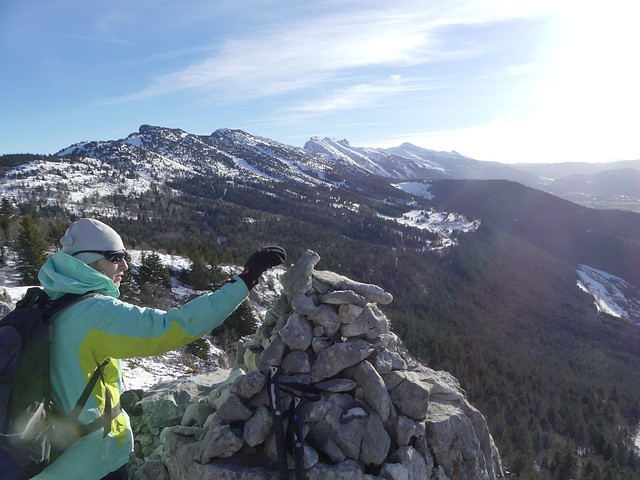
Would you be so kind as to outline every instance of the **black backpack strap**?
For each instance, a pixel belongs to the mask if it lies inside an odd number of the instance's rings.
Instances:
[[[287,447],[293,454],[295,462],[295,468],[296,480],[305,480],[306,476],[304,465],[304,452],[302,411],[303,397],[293,393],[293,401],[286,415],[290,418],[287,433]]]
[[[296,480],[304,480],[306,476],[304,465],[304,453],[302,408],[305,401],[319,401],[321,397],[321,390],[315,386],[296,382],[280,382],[280,374],[278,366],[271,366],[268,371],[267,380],[269,399],[271,408],[275,416],[276,440],[276,445],[278,453],[279,473],[281,480],[288,480],[287,446],[291,447],[295,462]],[[281,395],[283,391],[292,397],[293,401],[288,411],[284,414],[281,408]],[[285,436],[282,419],[286,414],[289,418],[289,427]]]
[[[98,293],[91,291],[83,294],[68,293],[57,299],[52,301],[48,307],[46,314],[46,321],[51,321],[60,313],[65,309],[85,298],[99,295]],[[43,290],[43,294],[46,295],[46,294]]]
[[[83,436],[87,435],[101,428],[104,428],[104,437],[106,437],[110,431],[112,419],[120,415],[121,409],[119,401],[115,406],[112,406],[112,397],[104,379],[104,370],[110,361],[110,357],[107,357],[96,369],[92,375],[82,394],[69,417],[73,421],[77,422],[80,415],[99,379],[100,379],[105,386],[105,397],[106,395],[105,409],[104,414],[83,427]]]

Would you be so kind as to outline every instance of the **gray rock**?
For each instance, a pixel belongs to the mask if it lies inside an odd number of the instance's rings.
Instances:
[[[262,349],[246,349],[243,358],[244,364],[249,371],[255,370],[259,370],[259,366],[261,358]]]
[[[392,463],[387,462],[383,466],[380,472],[380,478],[387,480],[409,480],[409,469],[401,464],[399,463]]]
[[[360,456],[360,452],[367,414],[350,396],[342,394],[333,394],[326,405],[326,413],[324,417],[311,427],[309,438],[312,445],[320,451],[324,453],[334,462],[338,462],[347,458],[358,460]]]
[[[266,383],[266,378],[259,370],[250,370],[245,374],[238,377],[235,381],[232,389],[232,393],[237,393],[242,399],[247,399],[260,392],[264,387]]]
[[[330,292],[320,296],[319,299],[320,303],[338,305],[348,304],[352,304],[356,306],[364,307],[367,302],[363,296],[358,294],[351,290],[335,290],[337,291]]]
[[[280,331],[280,335],[284,343],[292,350],[306,350],[309,346],[310,348],[313,337],[312,327],[305,317],[296,313],[290,316],[285,326]]]
[[[135,433],[143,429],[149,431],[173,425],[180,424],[187,408],[192,403],[199,403],[205,400],[208,396],[221,383],[218,374],[214,372],[186,376],[169,382],[162,382],[156,385],[147,392],[139,403],[142,408],[142,415],[137,417],[131,417],[131,422]]]
[[[418,428],[416,422],[402,415],[397,415],[387,426],[387,430],[390,434],[391,438],[400,446],[408,446],[411,440],[417,433]]]
[[[363,337],[372,340],[377,338],[381,335],[389,332],[389,322],[386,317],[375,304],[367,304],[362,313],[351,323],[342,325],[341,330],[342,335],[346,337]]]
[[[309,356],[305,351],[297,350],[290,353],[284,357],[281,366],[281,370],[284,375],[306,374],[310,372],[311,366]]]
[[[368,477],[364,474],[362,467],[356,462],[351,460],[345,460],[335,465],[317,464],[307,472],[307,480],[367,480]]]
[[[312,276],[315,266],[320,260],[319,254],[307,249],[300,258],[282,277],[281,281],[287,298],[291,301],[296,293],[306,294],[312,289]]]
[[[222,425],[214,428],[210,428],[205,437],[197,446],[194,453],[194,460],[201,463],[207,463],[215,458],[227,458],[232,456],[240,450],[244,442],[234,433],[229,425]]]
[[[427,415],[427,411],[429,404],[429,385],[422,381],[419,373],[406,371],[393,371],[383,376],[386,386],[391,391],[390,396],[393,403],[401,413],[414,420],[424,420]]]
[[[186,409],[185,413],[183,416],[181,423],[182,426],[192,426],[196,425],[203,428],[205,422],[208,417],[213,411],[209,405],[205,403],[191,403]]]
[[[229,423],[237,421],[244,421],[250,418],[253,412],[244,405],[241,398],[236,394],[230,394],[224,403],[218,408],[217,412],[218,416],[226,422]]]
[[[432,480],[451,480],[446,474],[442,466],[438,466],[433,469],[432,474]]]
[[[270,310],[273,313],[274,317],[278,317],[286,313],[289,309],[289,303],[285,294],[278,296],[274,302]],[[266,321],[266,316],[265,319]],[[264,321],[263,324],[264,326]]]
[[[389,332],[385,334],[381,334],[379,338],[381,346],[389,351],[394,353],[399,352],[402,346],[402,343],[399,337],[395,333]]]
[[[350,391],[356,388],[358,384],[354,379],[346,378],[336,378],[322,381],[315,384],[316,387],[324,391],[335,393],[341,393]]]
[[[352,367],[345,369],[343,373],[347,378],[351,378],[357,382],[358,386],[362,388],[363,398],[366,403],[374,409],[383,422],[387,421],[391,404],[391,400],[384,381],[372,365],[365,360]]]
[[[312,279],[312,284],[313,290],[319,294],[320,295],[326,294],[327,293],[333,289],[329,284],[324,283],[319,280],[314,276]]]
[[[351,323],[355,321],[359,317],[363,310],[363,307],[351,304],[344,304],[339,306],[338,314],[340,321],[345,324]]]
[[[387,350],[383,350],[378,352],[375,359],[374,365],[379,374],[384,374],[389,373],[394,370],[407,370],[407,365],[403,358],[399,354],[390,352]]]
[[[389,322],[375,303],[389,302],[392,297],[378,287],[360,283],[330,272],[314,272],[319,257],[309,250],[286,275],[284,293],[276,298],[258,331],[241,344],[237,365],[226,381],[209,394],[205,391],[186,396],[188,407],[181,402],[184,415],[166,421],[184,421],[182,426],[136,429],[136,453],[146,457],[132,460],[129,471],[133,480],[148,480],[148,475],[179,480],[197,478],[207,480],[263,480],[275,478],[276,472],[265,467],[264,461],[275,462],[277,455],[272,415],[269,408],[265,374],[270,365],[280,366],[281,381],[312,382],[323,391],[318,401],[303,402],[302,411],[306,474],[308,480],[346,479],[351,480],[473,479],[492,480],[503,476],[500,458],[483,416],[467,402],[464,392],[455,378],[445,372],[435,372],[416,361],[402,347],[400,339],[389,330]],[[293,398],[283,391],[282,406],[286,410]],[[202,401],[208,394],[207,404],[217,410],[202,421],[210,410]],[[377,472],[381,476],[365,475],[365,467]],[[319,458],[328,458],[333,465],[324,464]],[[289,468],[295,467],[289,455]],[[163,444],[158,447],[158,435]]]
[[[346,277],[333,272],[323,271],[313,271],[313,277],[321,282],[332,286],[336,290],[351,290],[358,294],[363,296],[368,302],[385,305],[392,302],[393,296],[378,286],[374,285],[357,282]]]
[[[372,345],[364,340],[357,338],[353,338],[341,343],[334,344],[326,348],[319,353],[311,369],[311,382],[315,383],[334,376],[343,370],[358,363],[366,358],[373,353],[374,349]]]
[[[293,295],[292,304],[293,310],[298,313],[303,315],[307,315],[313,312],[317,309],[316,296],[312,295],[306,295],[299,293]]]
[[[144,463],[143,468],[143,472],[146,477],[150,479],[157,480],[170,480],[169,472],[168,472],[166,467],[158,460],[149,460]]]
[[[386,431],[380,418],[375,412],[371,411],[366,419],[362,437],[361,450],[359,460],[366,465],[373,465],[377,466],[383,463],[389,453],[391,442],[390,437]]]
[[[261,355],[259,365],[259,370],[265,375],[270,366],[280,366],[285,350],[286,346],[278,334],[276,335],[270,345],[264,349]]]
[[[264,406],[259,406],[254,412],[252,416],[245,422],[243,432],[243,439],[249,446],[254,447],[264,442],[268,433],[271,429],[273,424],[273,416],[269,410]]]
[[[315,325],[323,327],[327,336],[331,337],[338,332],[342,324],[335,308],[327,305],[321,305],[313,312],[307,315],[308,319],[312,321]]]
[[[486,459],[482,451],[481,446],[471,422],[457,406],[435,403],[429,407],[429,413],[425,421],[427,440],[437,464],[443,467],[445,472],[452,480],[463,479],[489,479],[486,469]]]
[[[411,446],[403,446],[396,451],[389,457],[389,461],[403,465],[408,471],[408,480],[422,480],[430,478],[431,474],[431,469],[428,469],[427,464],[421,454]]]
[[[314,336],[312,343],[312,349],[316,355],[326,348],[334,344],[332,340],[327,337],[319,336]]]

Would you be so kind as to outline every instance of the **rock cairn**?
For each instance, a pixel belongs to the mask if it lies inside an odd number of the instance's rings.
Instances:
[[[209,394],[205,401],[188,404],[180,425],[164,428],[161,435],[162,445],[138,471],[135,478],[208,479],[277,479],[277,453],[273,414],[270,410],[266,385],[269,366],[279,366],[282,380],[314,385],[322,391],[321,400],[304,404],[304,461],[308,479],[381,479],[395,480],[494,479],[503,477],[500,458],[483,416],[468,403],[458,381],[448,373],[434,371],[416,362],[403,349],[399,338],[389,330],[389,321],[377,305],[389,304],[393,297],[378,286],[360,283],[338,274],[314,269],[321,257],[308,250],[282,278],[283,292],[267,313],[262,325],[253,336],[239,345],[237,363],[227,381]],[[283,404],[292,400],[283,392]],[[289,469],[295,468],[290,456]]]

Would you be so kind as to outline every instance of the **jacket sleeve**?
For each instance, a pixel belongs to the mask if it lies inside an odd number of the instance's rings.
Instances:
[[[235,281],[227,284],[215,292],[198,297],[179,308],[174,308],[167,311],[139,307],[108,297],[94,297],[78,303],[77,308],[83,308],[85,312],[76,312],[75,318],[84,318],[87,323],[80,328],[86,333],[81,350],[91,350],[98,360],[105,357],[124,358],[158,355],[175,349],[200,337],[222,323],[248,295],[248,290],[243,281]]]

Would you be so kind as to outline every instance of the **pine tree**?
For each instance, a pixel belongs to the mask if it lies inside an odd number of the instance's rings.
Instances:
[[[6,237],[8,233],[9,227],[11,220],[15,215],[16,211],[13,206],[9,200],[3,197],[0,203],[0,227],[3,231]]]
[[[204,259],[200,255],[193,260],[191,268],[188,275],[187,281],[191,286],[197,290],[206,290],[211,288],[210,271]]]
[[[158,253],[154,252],[147,255],[142,256],[141,263],[138,269],[138,282],[140,286],[140,301],[141,305],[167,310],[172,307],[171,284],[171,278],[168,269],[164,266]]]
[[[154,252],[147,255],[142,255],[141,264],[139,268],[139,282],[142,286],[146,283],[153,283],[168,289],[171,287],[171,282],[170,275],[166,267],[164,266],[158,253]]]
[[[0,218],[10,220],[14,217],[16,211],[12,204],[8,199],[3,197],[0,203]]]
[[[120,295],[120,299],[127,302],[137,304],[139,300],[140,292],[138,287],[135,282],[131,269],[127,269],[123,274],[123,277],[119,287]],[[130,267],[132,263],[131,255],[127,252],[125,252],[125,260]]]
[[[18,255],[17,266],[21,276],[22,285],[34,285],[38,283],[38,271],[46,260],[46,246],[41,236],[37,226],[37,219],[29,215],[22,216],[16,249]]]

